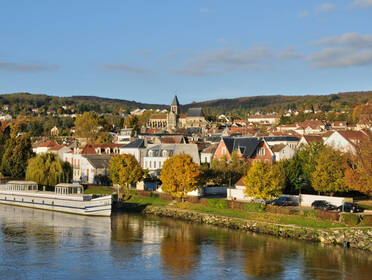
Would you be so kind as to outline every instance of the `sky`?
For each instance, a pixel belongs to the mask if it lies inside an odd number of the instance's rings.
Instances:
[[[27,92],[60,96],[89,95],[130,100],[147,103],[170,104],[174,95],[177,95],[181,104],[212,99],[282,94],[287,95],[325,94],[349,91],[372,90],[372,0],[309,1],[305,0],[157,0],[117,0],[72,0],[44,0],[12,1],[0,0],[0,93]]]

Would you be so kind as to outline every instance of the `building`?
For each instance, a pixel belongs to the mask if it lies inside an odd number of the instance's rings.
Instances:
[[[142,166],[143,152],[145,149],[145,140],[143,139],[137,139],[133,141],[126,145],[124,145],[119,148],[120,150],[120,154],[130,154],[134,156],[135,156],[136,159]]]
[[[354,153],[356,152],[355,147],[357,145],[362,141],[364,141],[368,139],[368,138],[367,134],[362,131],[336,131],[333,133],[327,138],[324,142],[325,145],[329,145],[330,146],[336,150],[338,150],[342,152],[350,152]]]
[[[191,156],[194,162],[200,165],[200,160],[199,156],[198,147],[196,144],[159,144],[157,145],[149,145],[145,152],[143,159],[143,163],[142,167],[149,170],[151,174],[159,176],[164,163],[166,160],[174,155],[182,154],[183,153]]]
[[[180,105],[177,96],[175,96],[170,106],[170,111],[166,113],[156,113],[151,116],[146,126],[151,129],[155,129],[159,131],[168,131],[168,132],[177,130],[179,128],[192,128],[196,127],[205,128],[207,124],[202,108],[189,108],[186,114],[181,114],[180,109]]]
[[[297,149],[298,148],[309,145],[314,144],[322,144],[323,142],[323,137],[319,135],[303,135],[297,145]]]
[[[247,121],[255,124],[270,125],[274,125],[279,123],[281,116],[277,114],[273,114],[269,115],[252,115],[248,116]]]

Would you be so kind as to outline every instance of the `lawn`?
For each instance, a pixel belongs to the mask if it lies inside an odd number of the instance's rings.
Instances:
[[[137,195],[132,195],[126,202],[136,203],[140,204],[144,204],[158,206],[165,206],[171,202],[160,198],[156,197],[148,197]]]
[[[210,213],[227,216],[267,222],[282,224],[301,226],[305,227],[318,228],[327,228],[344,227],[345,225],[338,222],[334,222],[313,217],[307,217],[300,215],[293,215],[277,214],[265,212],[254,212],[242,211],[230,209],[221,209],[210,207],[204,206],[200,204],[196,204],[184,203],[185,204],[177,203],[175,207],[203,212],[206,213]]]
[[[84,191],[85,194],[90,194],[105,195],[109,195],[115,192],[109,187],[106,187],[102,186],[104,187],[94,188],[89,188]]]

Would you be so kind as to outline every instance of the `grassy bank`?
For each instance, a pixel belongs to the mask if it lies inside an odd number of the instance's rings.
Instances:
[[[113,193],[115,191],[109,187],[103,187],[105,186],[101,187],[88,188],[85,190],[84,191],[85,194],[89,194],[104,195],[109,195]]]
[[[181,203],[180,202],[176,203],[153,196],[154,197],[146,197],[134,194],[126,202],[158,206],[167,206],[175,208],[221,215],[231,217],[235,217],[259,221],[281,224],[288,225],[292,225],[315,228],[335,228],[346,227],[346,225],[342,223],[325,220],[318,218],[314,210],[309,210],[301,211],[297,214],[283,214],[266,212],[264,208],[260,205],[254,204],[250,205],[243,210],[225,209],[226,200],[222,200],[218,203],[210,203],[214,206],[207,206],[197,203],[196,204],[187,202]]]

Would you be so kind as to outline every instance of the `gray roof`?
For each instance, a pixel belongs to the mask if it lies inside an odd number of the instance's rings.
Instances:
[[[153,157],[162,156],[162,151],[166,150],[167,152],[168,150],[168,156],[176,155],[184,153],[185,154],[190,155],[195,163],[200,164],[200,159],[197,144],[160,144],[151,147],[147,149],[146,156],[148,156],[148,152],[151,150],[154,152]]]
[[[204,115],[204,114],[201,107],[197,108],[189,108],[187,112],[187,117],[203,117]]]
[[[175,95],[173,100],[171,106],[180,106],[177,96]]]
[[[144,141],[144,139],[135,139],[135,140],[127,144],[120,147],[121,149],[130,148],[145,148]]]
[[[239,149],[244,158],[248,158],[252,156],[260,142],[259,138],[253,137],[239,137],[235,138],[231,137],[224,137],[222,138],[230,154],[234,151],[238,149]]]
[[[108,168],[109,161],[110,161],[113,156],[114,155],[82,155],[82,157],[86,158],[93,167],[97,169],[101,169]]]

